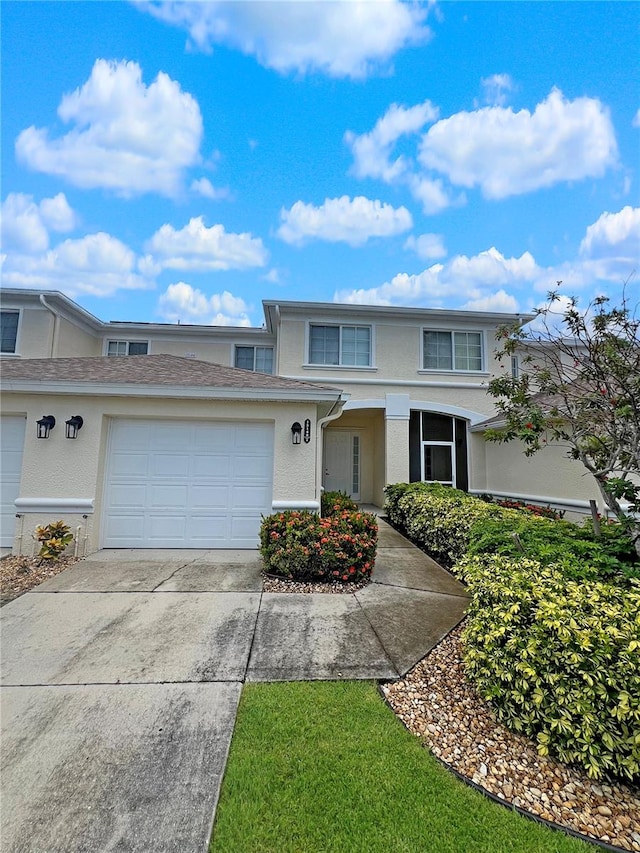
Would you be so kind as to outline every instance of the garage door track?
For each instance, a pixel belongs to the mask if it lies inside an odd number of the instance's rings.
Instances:
[[[461,619],[466,603],[463,589],[453,578],[381,521],[380,540],[374,583],[354,595],[262,594],[259,557],[256,551],[102,551],[2,608],[2,850],[6,853],[62,853],[106,850],[185,853],[207,849],[242,685],[246,681],[357,678],[391,679],[403,674]]]

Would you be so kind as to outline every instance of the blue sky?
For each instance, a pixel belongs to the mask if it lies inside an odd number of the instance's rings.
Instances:
[[[625,279],[632,296],[640,294],[640,65],[637,60],[640,3],[518,2],[413,4],[372,0],[345,2],[4,2],[2,2],[2,201],[3,285],[61,290],[103,320],[261,325],[263,298],[523,312],[540,304],[557,280],[584,304],[600,292],[617,299]]]

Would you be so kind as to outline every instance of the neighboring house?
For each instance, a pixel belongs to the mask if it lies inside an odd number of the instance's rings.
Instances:
[[[476,492],[492,491],[583,507],[591,496],[580,477],[564,485],[557,466],[571,468],[567,460],[529,463],[516,448],[486,444],[475,428],[496,413],[485,386],[492,375],[505,369],[494,360],[495,330],[504,323],[527,322],[531,316],[266,300],[264,328],[249,328],[99,321],[61,293],[4,289],[1,308],[3,546],[29,552],[34,525],[63,518],[81,533],[81,549],[88,552],[104,547],[247,547],[256,544],[260,515],[286,507],[318,508],[321,488],[343,490],[362,503],[382,505],[386,483],[410,480],[438,481]],[[36,421],[51,413],[57,422],[46,441],[36,438]],[[79,414],[84,422],[75,441],[65,438],[65,421]]]

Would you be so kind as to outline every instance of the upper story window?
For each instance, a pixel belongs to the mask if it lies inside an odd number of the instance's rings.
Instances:
[[[431,370],[452,371],[482,371],[482,334],[478,332],[457,332],[425,330],[423,334],[423,368]]]
[[[273,374],[273,347],[257,346],[235,346],[235,367],[262,373],[269,374]]]
[[[143,341],[109,340],[107,346],[107,356],[143,355],[148,353],[148,341]]]
[[[19,316],[19,311],[9,311],[1,310],[0,315],[1,330],[0,337],[0,353],[16,354],[17,335]]]
[[[371,328],[367,326],[340,326],[318,325],[312,324],[309,328],[309,364],[356,366],[371,366]]]
[[[519,357],[516,355],[511,355],[511,372],[512,378],[516,379],[519,378],[520,372]]]

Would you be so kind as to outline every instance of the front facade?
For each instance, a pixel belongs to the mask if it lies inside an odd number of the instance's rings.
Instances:
[[[81,553],[107,547],[248,547],[255,544],[260,515],[287,507],[318,508],[321,489],[345,491],[361,503],[383,506],[385,484],[402,481],[437,481],[471,491],[514,495],[581,509],[594,495],[573,466],[567,483],[557,476],[558,458],[535,463],[535,477],[521,478],[525,461],[517,448],[487,445],[476,427],[496,412],[485,388],[491,376],[518,366],[497,364],[494,354],[495,331],[500,325],[528,321],[527,316],[266,300],[264,328],[236,328],[99,321],[60,293],[10,290],[2,291],[2,546],[28,553],[34,525],[63,518],[77,530]],[[52,413],[58,424],[45,442],[36,439],[36,421]],[[75,441],[65,440],[64,421],[79,413],[85,422]]]

